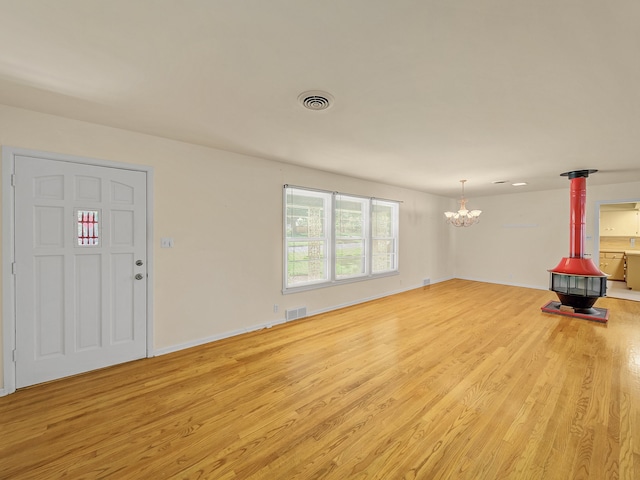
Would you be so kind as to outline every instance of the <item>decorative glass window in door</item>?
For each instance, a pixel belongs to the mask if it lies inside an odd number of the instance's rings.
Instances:
[[[99,245],[99,211],[95,210],[77,210],[77,245],[82,246],[95,246]]]

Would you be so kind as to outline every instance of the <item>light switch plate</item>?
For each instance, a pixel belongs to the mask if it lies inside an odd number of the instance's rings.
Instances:
[[[174,246],[174,239],[172,238],[166,237],[162,237],[161,240],[161,248],[173,248]]]

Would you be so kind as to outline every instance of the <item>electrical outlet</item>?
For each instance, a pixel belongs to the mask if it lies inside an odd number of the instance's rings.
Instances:
[[[274,304],[273,307],[273,311],[274,313],[278,313],[279,309],[279,306],[276,304]]]

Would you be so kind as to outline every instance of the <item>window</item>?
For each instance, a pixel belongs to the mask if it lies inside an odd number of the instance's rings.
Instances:
[[[86,246],[88,245],[95,246],[99,245],[99,211],[93,210],[76,210],[77,224],[77,245],[82,246]]]
[[[296,291],[397,273],[398,269],[398,202],[295,187],[285,186],[284,193],[284,291]]]

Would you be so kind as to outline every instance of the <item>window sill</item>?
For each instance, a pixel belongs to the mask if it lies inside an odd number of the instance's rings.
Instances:
[[[283,288],[282,293],[284,295],[307,291],[353,283],[366,281],[393,276],[399,275],[399,271],[397,269],[396,271],[388,272],[372,275],[351,278],[319,283],[287,288]]]

